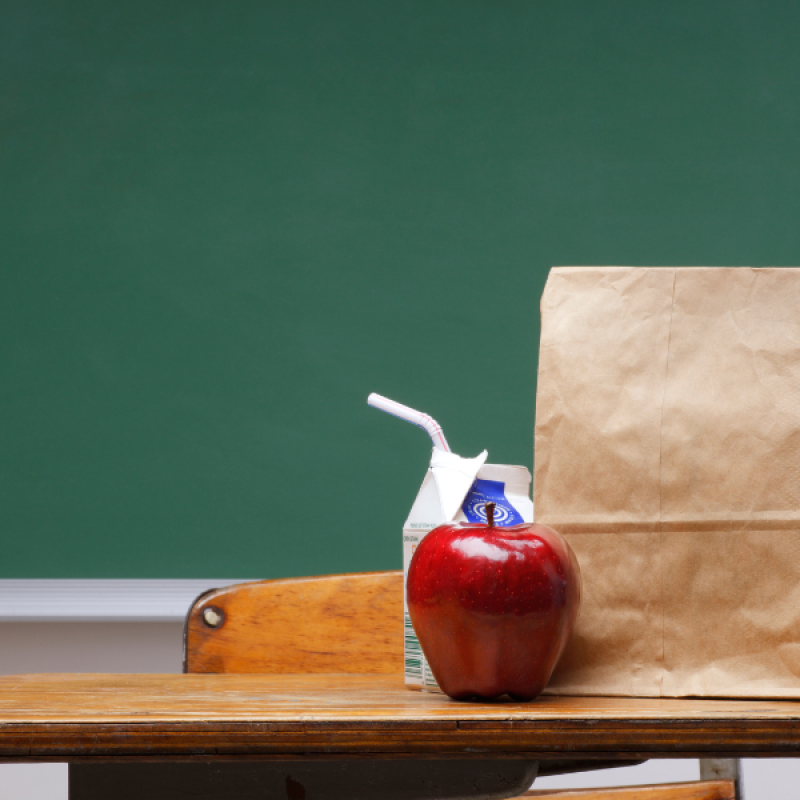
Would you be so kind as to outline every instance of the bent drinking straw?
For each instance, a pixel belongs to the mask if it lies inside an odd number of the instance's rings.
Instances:
[[[413,409],[375,393],[371,393],[367,401],[369,405],[420,427],[427,432],[433,443],[434,448],[449,452],[451,452],[440,425],[429,415]]]

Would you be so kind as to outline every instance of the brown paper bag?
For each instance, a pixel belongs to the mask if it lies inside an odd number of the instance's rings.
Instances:
[[[535,442],[534,518],[564,534],[579,557],[584,589],[581,614],[574,636],[548,688],[549,693],[657,696],[800,697],[800,269],[588,267],[552,269],[543,296]]]

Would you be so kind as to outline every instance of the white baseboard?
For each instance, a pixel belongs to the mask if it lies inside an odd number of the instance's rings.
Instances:
[[[242,579],[0,579],[0,622],[95,622],[118,621],[141,622],[182,622],[191,604],[199,595],[207,590],[244,582]]]

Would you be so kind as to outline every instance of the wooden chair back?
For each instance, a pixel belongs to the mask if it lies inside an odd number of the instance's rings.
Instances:
[[[184,672],[196,673],[403,673],[403,581],[401,571],[261,581],[236,585],[206,593],[195,601],[187,616],[184,641]]]

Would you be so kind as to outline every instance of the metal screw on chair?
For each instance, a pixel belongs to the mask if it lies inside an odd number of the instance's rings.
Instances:
[[[209,606],[203,609],[202,615],[204,623],[211,628],[218,628],[223,624],[225,617],[224,612],[221,608],[213,606]]]

